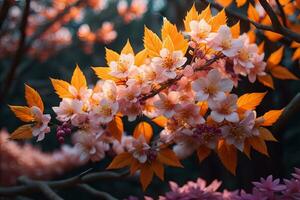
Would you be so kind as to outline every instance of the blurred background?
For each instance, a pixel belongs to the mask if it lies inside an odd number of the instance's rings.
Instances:
[[[129,38],[136,52],[143,48],[143,31],[145,25],[159,34],[164,17],[181,27],[185,15],[195,1],[189,0],[126,0],[122,1],[108,0],[93,0],[79,1],[55,0],[51,1],[43,0],[31,0],[26,27],[23,48],[19,49],[22,36],[22,18],[26,9],[26,0],[6,1],[0,0],[1,9],[0,18],[0,89],[0,129],[12,132],[21,123],[8,108],[7,104],[16,105],[25,105],[24,92],[24,83],[28,84],[39,91],[43,99],[46,108],[45,112],[53,114],[51,107],[58,105],[59,100],[52,87],[49,78],[50,77],[69,81],[76,64],[80,66],[87,77],[88,83],[92,85],[96,83],[97,78],[90,66],[105,66],[105,46],[119,52]],[[298,113],[284,128],[272,130],[279,143],[268,143],[270,158],[252,151],[251,161],[244,155],[239,155],[238,167],[236,176],[231,175],[222,165],[216,155],[211,156],[199,165],[196,154],[183,162],[185,169],[178,169],[170,168],[166,170],[166,181],[162,182],[155,178],[145,194],[156,197],[169,189],[167,181],[174,181],[180,184],[201,177],[209,182],[216,179],[223,182],[222,187],[232,190],[242,188],[249,189],[252,182],[270,174],[280,178],[288,177],[295,167],[300,167],[300,114]],[[296,81],[275,80],[275,90],[270,90],[258,83],[250,84],[246,79],[241,81],[239,89],[235,89],[238,94],[243,94],[247,92],[268,92],[263,102],[258,108],[258,116],[270,109],[280,109],[287,105],[300,90],[300,83]],[[37,161],[37,166],[31,164],[32,160],[24,158],[34,151],[28,146],[21,151],[3,150],[5,140],[3,135],[0,145],[0,184],[7,185],[7,176],[18,176],[18,173],[8,173],[19,168],[24,164],[43,174],[43,170],[50,170],[50,164],[45,161]],[[143,196],[139,181],[133,177],[127,180],[99,182],[94,184],[95,188],[108,192],[119,198],[125,198],[130,195]],[[107,158],[98,163],[92,163],[82,166],[64,166],[61,172],[51,172],[39,177],[59,179],[72,176],[92,167],[96,170],[103,171],[111,159]],[[53,131],[42,142],[28,141],[17,142],[20,144],[30,143],[44,152],[53,152],[61,147]],[[283,64],[300,77],[299,63],[290,61],[292,50],[286,49]],[[74,190],[63,190],[58,193],[65,199],[83,199],[86,195]],[[257,37],[259,41],[265,40],[266,44],[272,51],[285,44],[285,41],[274,43],[263,37]],[[60,163],[65,159],[62,154],[73,154],[66,149],[56,153],[56,157],[60,155]],[[134,123],[125,122],[125,129],[129,134],[133,129]],[[196,1],[196,6],[199,11],[206,7],[204,2]],[[243,31],[248,31],[249,25],[245,23],[241,22]],[[237,19],[228,17],[229,24],[233,24]],[[42,154],[33,158],[38,160],[46,157]],[[8,164],[10,159],[15,160],[14,164]],[[243,8],[239,8],[238,12],[244,12]],[[4,153],[10,153],[14,155],[10,157]],[[156,133],[160,131],[155,125]],[[265,52],[267,57],[271,52]],[[20,147],[15,145],[12,149]],[[55,159],[47,154],[51,159]]]

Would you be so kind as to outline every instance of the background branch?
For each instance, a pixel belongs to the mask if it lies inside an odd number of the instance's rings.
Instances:
[[[82,184],[78,185],[78,187],[79,188],[88,193],[96,197],[100,198],[104,200],[117,200],[116,198],[109,194],[105,192],[101,191],[99,191],[90,186],[86,184]]]

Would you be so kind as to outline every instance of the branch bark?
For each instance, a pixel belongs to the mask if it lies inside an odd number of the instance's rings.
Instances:
[[[81,184],[77,186],[79,187],[79,188],[88,193],[94,196],[104,200],[116,200],[118,199],[109,194],[105,192],[97,190],[90,186],[86,184]]]

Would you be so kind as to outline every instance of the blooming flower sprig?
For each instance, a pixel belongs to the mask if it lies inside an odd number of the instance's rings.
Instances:
[[[226,16],[224,10],[212,17],[209,6],[199,14],[193,6],[184,20],[185,28],[184,33],[178,30],[176,26],[164,18],[160,37],[145,26],[144,33],[144,49],[136,53],[128,40],[120,52],[115,51],[107,48],[105,57],[108,67],[92,67],[96,74],[100,79],[95,86],[89,87],[84,74],[77,65],[69,82],[57,79],[50,79],[55,91],[61,99],[59,105],[53,107],[58,122],[57,135],[58,141],[63,142],[65,136],[72,135],[75,146],[80,152],[80,158],[85,161],[89,160],[98,161],[102,159],[112,150],[117,154],[108,168],[115,169],[130,166],[131,175],[140,170],[140,179],[144,190],[150,183],[154,174],[163,180],[164,170],[163,165],[181,167],[179,160],[187,157],[196,152],[201,162],[215,150],[224,166],[235,175],[237,164],[237,151],[244,153],[249,157],[252,148],[268,156],[266,141],[276,141],[271,132],[264,128],[276,122],[283,110],[272,110],[259,117],[256,116],[256,108],[261,102],[266,93],[247,93],[239,97],[232,92],[233,87],[239,87],[239,76],[247,76],[251,82],[264,75],[264,55],[259,53],[256,44],[250,43],[246,34],[240,36],[239,23],[229,28],[226,23]],[[139,122],[133,133],[125,136],[123,123],[125,119]],[[145,116],[163,128],[155,137],[150,123],[138,121],[140,116]]]

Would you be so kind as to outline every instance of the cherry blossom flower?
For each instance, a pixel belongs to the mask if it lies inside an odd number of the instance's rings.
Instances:
[[[118,109],[119,107],[117,102],[113,102],[106,100],[108,99],[103,98],[97,106],[93,108],[92,114],[94,119],[95,120],[101,123],[106,124],[112,120],[114,116],[118,111]]]
[[[36,137],[37,135],[37,141],[40,141],[44,139],[45,135],[45,133],[49,133],[50,131],[50,127],[49,129],[48,123],[50,122],[51,116],[48,114],[43,114],[39,107],[33,106],[32,108],[31,106],[31,111],[34,117],[35,124],[32,128],[32,135]]]
[[[167,94],[161,93],[160,92],[159,97],[160,99],[154,102],[154,106],[158,109],[158,112],[167,117],[171,117],[176,113],[176,109],[179,107],[178,103],[179,97],[179,93],[174,91],[172,91]]]
[[[212,69],[214,70],[209,71],[206,78],[200,78],[196,80],[192,83],[192,87],[193,89],[196,93],[196,100],[201,101],[203,101],[208,100],[209,102],[214,101],[219,101],[225,98],[226,97],[226,93],[228,93],[232,90],[233,86],[233,82],[229,79],[222,79],[220,72],[216,69]]]
[[[109,63],[111,70],[110,74],[115,77],[120,78],[126,78],[128,75],[130,70],[134,65],[134,55],[130,54],[121,54],[119,60],[117,61],[113,61]]]
[[[259,191],[264,192],[277,192],[282,191],[286,189],[286,186],[283,185],[279,183],[281,181],[278,179],[273,180],[273,176],[271,175],[266,178],[267,179],[261,178],[260,177],[260,182],[253,182],[253,184]]]
[[[239,119],[239,117],[236,111],[237,107],[236,104],[238,96],[234,94],[229,94],[226,98],[220,101],[210,101],[209,106],[212,110],[212,111],[210,115],[213,120],[217,122],[221,122],[225,119],[230,122],[237,122]]]
[[[79,100],[75,99],[69,99],[65,98],[60,102],[59,107],[54,107],[52,108],[57,115],[57,117],[56,117],[58,120],[63,122],[71,120],[76,114],[80,114],[83,113],[83,102]]]
[[[194,40],[199,43],[201,42],[205,43],[207,42],[206,40],[208,37],[211,31],[211,25],[207,23],[204,19],[199,20],[201,21],[197,21],[195,20],[191,21],[189,25],[190,25],[191,32],[189,32],[189,34],[192,38]]]

